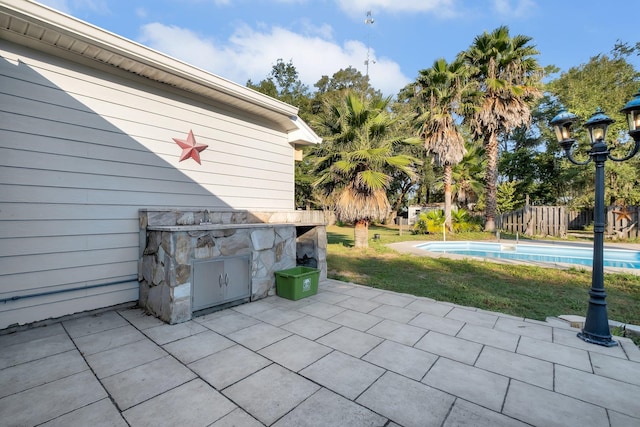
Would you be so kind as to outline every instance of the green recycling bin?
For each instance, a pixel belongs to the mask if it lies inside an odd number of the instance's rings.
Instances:
[[[320,270],[313,268],[301,266],[275,272],[276,278],[276,292],[278,296],[292,300],[296,300],[316,294],[318,289],[319,276]]]

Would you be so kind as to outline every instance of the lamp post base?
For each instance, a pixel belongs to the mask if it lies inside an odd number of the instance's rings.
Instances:
[[[611,336],[604,336],[590,333],[583,331],[578,333],[577,336],[584,341],[593,344],[609,347],[613,347],[618,345],[617,341],[613,340]]]

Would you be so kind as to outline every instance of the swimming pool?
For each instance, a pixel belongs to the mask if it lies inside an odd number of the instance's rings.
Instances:
[[[559,263],[592,266],[593,262],[593,249],[589,247],[535,244],[500,243],[461,241],[452,242],[433,242],[421,244],[415,247],[423,250],[432,252],[474,256],[479,257],[518,260],[551,263]],[[631,269],[640,269],[640,251],[604,248],[604,266]]]

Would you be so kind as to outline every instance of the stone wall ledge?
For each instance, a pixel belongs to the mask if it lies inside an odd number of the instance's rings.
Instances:
[[[224,230],[227,229],[243,229],[266,228],[273,228],[299,226],[315,226],[319,224],[289,223],[284,223],[280,224],[274,223],[255,223],[233,224],[215,224],[188,225],[162,226],[147,226],[146,230],[151,231],[169,231],[173,232],[190,231]]]
[[[140,209],[139,213],[141,230],[151,227],[178,226],[197,226],[201,224],[222,224],[226,225],[249,224],[294,224],[302,226],[327,225],[327,215],[322,211],[293,210],[287,211],[258,211],[236,210],[221,210],[197,208],[193,209]]]

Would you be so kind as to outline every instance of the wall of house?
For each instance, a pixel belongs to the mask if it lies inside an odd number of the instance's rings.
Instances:
[[[139,233],[138,210],[142,208],[192,208],[266,210],[291,210],[294,205],[293,147],[288,144],[286,135],[269,123],[221,105],[209,105],[206,100],[117,70],[95,68],[65,59],[63,51],[53,56],[0,39],[0,328],[131,301],[138,300],[137,263],[139,256]],[[171,138],[185,138],[192,129],[197,141],[210,147],[201,153],[202,166],[191,159],[179,163],[181,150]]]

